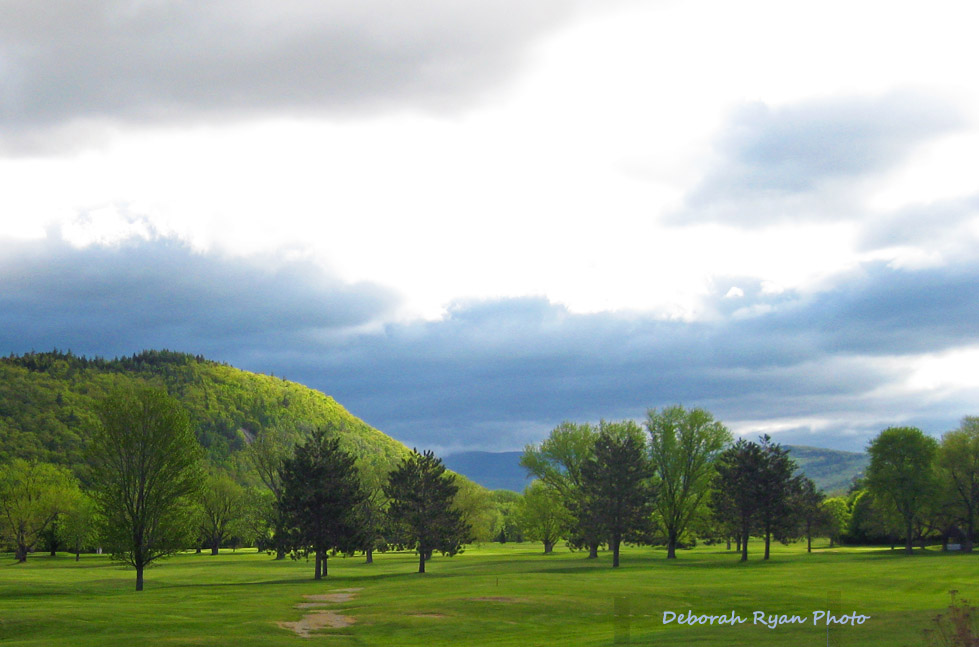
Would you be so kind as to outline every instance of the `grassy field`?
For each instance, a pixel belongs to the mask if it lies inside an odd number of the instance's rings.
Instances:
[[[77,646],[231,645],[237,647],[292,645],[324,641],[331,645],[640,645],[813,645],[899,647],[923,645],[922,631],[949,602],[949,589],[957,589],[963,598],[979,601],[979,555],[944,554],[932,549],[908,558],[886,549],[820,549],[808,556],[800,545],[776,547],[771,562],[763,563],[755,546],[753,560],[744,565],[721,547],[699,547],[668,563],[661,550],[626,548],[621,569],[612,571],[608,553],[591,562],[564,549],[543,557],[538,543],[476,546],[453,558],[435,557],[424,576],[415,573],[415,556],[405,553],[377,555],[374,565],[365,565],[362,558],[330,558],[328,579],[314,583],[311,563],[273,560],[255,552],[180,555],[146,572],[146,591],[134,593],[134,573],[102,556],[31,556],[27,564],[15,564],[8,554],[0,556],[0,645]],[[663,623],[664,611],[745,617],[740,625],[689,626]],[[837,617],[854,612],[871,617],[859,626],[813,626],[812,611],[829,609]],[[754,612],[803,616],[807,623],[782,625],[774,629],[753,622]],[[301,623],[306,615],[312,624],[352,624],[334,628],[326,626],[303,639],[288,623]]]

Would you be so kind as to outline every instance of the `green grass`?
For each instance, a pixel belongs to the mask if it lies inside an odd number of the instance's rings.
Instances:
[[[277,625],[281,621],[298,621],[308,612],[295,608],[307,595],[328,593],[332,589],[361,588],[352,600],[329,605],[357,622],[350,627],[322,630],[333,637],[310,639],[332,645],[520,645],[760,645],[826,646],[826,628],[812,626],[812,611],[829,608],[836,616],[854,611],[872,617],[861,626],[833,626],[829,636],[831,646],[922,646],[922,632],[949,601],[948,590],[957,588],[964,599],[979,600],[979,555],[942,554],[932,549],[909,558],[886,549],[819,549],[809,556],[800,545],[776,547],[771,562],[761,562],[759,547],[752,545],[752,561],[744,565],[721,547],[699,547],[668,563],[662,551],[646,548],[626,548],[621,569],[612,570],[608,553],[590,562],[581,554],[558,550],[553,556],[541,556],[539,544],[476,546],[453,558],[435,557],[424,576],[415,573],[416,557],[407,553],[376,555],[375,565],[363,565],[363,558],[330,558],[328,579],[314,583],[311,562],[275,562],[266,555],[249,552],[177,556],[146,572],[146,590],[135,593],[133,572],[101,556],[31,556],[27,564],[16,564],[9,555],[0,556],[0,645],[70,645],[75,646],[230,645],[234,647],[300,645],[308,641]],[[739,627],[663,625],[663,611],[686,612],[701,614],[737,614],[749,620]],[[807,617],[808,623],[771,629],[751,623],[754,611]]]

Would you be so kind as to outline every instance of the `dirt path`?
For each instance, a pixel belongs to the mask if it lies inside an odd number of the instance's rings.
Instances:
[[[346,589],[335,589],[328,593],[302,596],[308,601],[294,605],[298,609],[311,610],[301,620],[294,622],[277,622],[280,628],[290,630],[302,637],[308,638],[318,635],[329,635],[325,630],[346,628],[356,623],[356,618],[341,614],[338,610],[327,608],[334,604],[348,602],[356,599],[357,593],[362,588],[348,588]]]

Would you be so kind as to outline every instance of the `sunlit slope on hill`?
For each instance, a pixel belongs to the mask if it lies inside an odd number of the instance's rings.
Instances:
[[[362,466],[377,474],[392,468],[408,450],[405,446],[355,417],[329,396],[299,384],[276,377],[252,373],[190,355],[165,351],[146,351],[138,355],[111,360],[81,358],[68,353],[37,353],[0,359],[0,462],[14,456],[71,466],[82,476],[86,462],[85,447],[95,421],[95,404],[114,388],[137,384],[148,384],[164,388],[184,405],[191,416],[209,461],[229,466],[255,434],[276,426],[293,431],[322,427],[339,430],[343,447],[357,456]]]

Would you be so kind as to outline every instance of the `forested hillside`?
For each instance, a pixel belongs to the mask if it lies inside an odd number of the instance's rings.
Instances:
[[[210,462],[231,467],[237,454],[258,431],[273,427],[306,430],[319,427],[341,430],[342,447],[357,456],[362,467],[379,474],[393,468],[408,451],[403,445],[350,414],[331,397],[301,385],[275,377],[251,373],[199,357],[167,351],[148,351],[129,357],[107,360],[99,358],[90,359],[56,351],[0,358],[0,463],[18,457],[69,466],[85,481],[87,459],[84,451],[94,423],[94,405],[115,388],[138,383],[162,387],[186,407]]]

